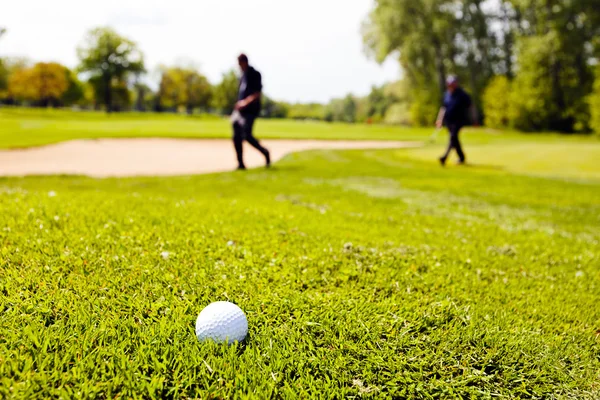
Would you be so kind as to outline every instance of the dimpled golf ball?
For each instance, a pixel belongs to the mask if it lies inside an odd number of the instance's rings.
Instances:
[[[248,324],[246,316],[242,310],[235,304],[228,302],[216,302],[209,305],[201,311],[196,322],[196,334],[199,341],[204,342],[210,340],[219,343],[225,343],[232,344],[236,342],[241,342],[246,338],[248,331]]]

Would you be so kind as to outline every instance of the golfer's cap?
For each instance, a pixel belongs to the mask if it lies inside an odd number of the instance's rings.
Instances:
[[[454,75],[449,75],[446,80],[446,84],[449,86],[450,85],[457,84],[458,82],[458,77]]]

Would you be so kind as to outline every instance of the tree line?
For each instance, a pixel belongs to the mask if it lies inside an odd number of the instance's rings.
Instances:
[[[232,112],[238,96],[238,77],[233,70],[223,74],[221,81],[214,85],[201,73],[197,65],[191,61],[184,61],[176,65],[158,67],[156,80],[158,84],[154,90],[148,86],[143,78],[147,71],[143,56],[136,43],[110,28],[103,27],[90,30],[77,50],[79,64],[74,71],[56,62],[42,62],[32,63],[24,59],[0,59],[0,103],[40,107],[79,107],[105,110],[109,112],[130,110],[164,112],[210,112],[226,115]],[[329,104],[292,104],[274,100],[265,96],[263,100],[263,117],[330,121],[408,123],[407,118],[388,116],[388,108],[403,100],[396,84],[390,84],[383,87],[374,87],[368,96],[360,98],[349,94],[345,98],[332,100]]]
[[[512,127],[526,131],[550,130],[564,132],[586,132],[594,129],[600,133],[600,8],[597,1],[582,0],[375,0],[375,6],[363,24],[364,43],[368,53],[380,62],[391,56],[398,57],[406,76],[410,101],[410,121],[416,124],[429,123],[441,100],[447,74],[457,74],[472,94],[488,127]]]
[[[149,111],[173,111],[184,110],[191,113],[197,110],[215,109],[225,113],[232,109],[237,96],[237,78],[233,71],[224,75],[222,82],[213,86],[193,63],[170,66],[161,65],[158,69],[159,79],[158,89],[153,90],[143,83],[143,76],[147,73],[143,55],[135,42],[120,35],[111,28],[102,27],[89,31],[82,44],[77,50],[79,65],[74,71],[56,62],[39,62],[34,64],[24,59],[0,59],[0,101],[5,104],[25,105],[46,107],[77,106],[85,108],[103,109],[108,112],[128,110]]]
[[[441,101],[446,77],[454,73],[472,95],[485,125],[499,128],[510,127],[526,131],[600,132],[600,8],[587,0],[378,0],[362,26],[366,52],[381,62],[390,56],[398,58],[404,73],[402,80],[373,88],[367,96],[358,97],[351,94],[327,103],[291,104],[264,97],[263,117],[419,125],[431,125]],[[102,27],[90,30],[77,50],[79,65],[73,71],[57,63],[31,63],[23,59],[0,59],[0,103],[36,106],[76,106],[84,108],[104,109],[108,112],[128,110],[150,111],[231,113],[237,98],[238,78],[234,70],[225,73],[217,84],[212,85],[193,62],[159,66],[155,81],[159,84],[153,89],[146,85],[144,75],[148,74],[143,55],[135,42],[120,35],[111,28]],[[6,31],[0,27],[0,37]]]

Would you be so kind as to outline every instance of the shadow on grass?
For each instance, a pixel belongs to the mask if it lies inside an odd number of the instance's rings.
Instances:
[[[459,166],[461,167],[470,168],[474,169],[489,170],[501,171],[505,169],[504,167],[496,165],[491,165],[472,163],[467,163]]]
[[[252,344],[252,336],[250,332],[249,331],[246,337],[242,342],[238,344],[236,352],[237,356],[240,356],[244,354],[249,346]]]
[[[263,167],[255,168],[250,169],[250,171],[255,172],[263,172],[278,173],[282,173],[294,171],[298,171],[305,170],[306,168],[302,166],[296,165],[272,165],[271,167],[267,168]]]

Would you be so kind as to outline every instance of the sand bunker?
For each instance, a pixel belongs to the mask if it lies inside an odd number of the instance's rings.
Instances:
[[[228,140],[213,140],[163,139],[119,139],[77,140],[39,147],[25,149],[0,151],[0,176],[51,175],[63,174],[99,177],[162,176],[201,174],[233,170],[237,165],[232,142]],[[389,141],[336,141],[314,140],[264,140],[260,142],[271,151],[272,159],[275,163],[288,153],[308,150],[327,149],[380,149],[418,147],[420,143]],[[244,153],[247,168],[264,166],[264,157],[253,148],[245,144]]]

